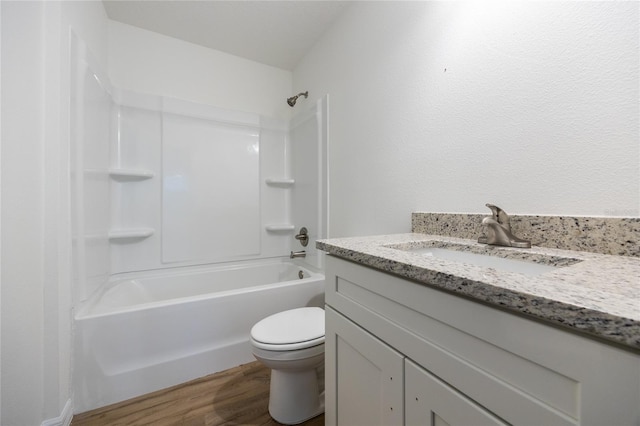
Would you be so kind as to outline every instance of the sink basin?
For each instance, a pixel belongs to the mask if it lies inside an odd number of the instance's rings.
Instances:
[[[506,258],[489,255],[473,253],[436,247],[427,247],[407,250],[413,253],[417,253],[425,256],[483,267],[492,268],[502,271],[519,273],[530,276],[535,276],[556,270],[559,266],[537,263],[530,261]]]

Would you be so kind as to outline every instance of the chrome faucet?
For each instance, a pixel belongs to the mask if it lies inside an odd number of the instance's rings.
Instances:
[[[511,232],[511,228],[509,216],[503,209],[491,204],[486,204],[486,206],[492,210],[492,217],[485,217],[481,223],[487,227],[487,236],[483,236],[479,237],[478,242],[484,244],[505,246],[510,247],[527,248],[531,248],[531,242],[526,240],[521,239],[515,236]]]
[[[291,251],[290,257],[291,259],[298,258],[304,258],[306,255],[305,249],[300,251]]]

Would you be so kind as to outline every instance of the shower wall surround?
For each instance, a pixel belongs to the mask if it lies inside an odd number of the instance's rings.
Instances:
[[[326,131],[321,123],[326,117],[326,97],[291,123],[291,137],[289,121],[158,96],[136,93],[111,87],[107,77],[102,75],[80,41],[75,39],[72,105],[72,174],[75,287],[75,303],[84,300],[113,274],[127,272],[288,255],[290,250],[297,249],[294,231],[305,225],[314,239],[326,236],[326,216],[319,206],[326,197],[326,186],[319,182],[326,174]],[[319,265],[313,247],[307,260]]]
[[[266,227],[270,222],[290,223],[290,213],[286,195],[287,189],[261,194],[266,189],[266,178],[288,177],[286,152],[288,143],[286,123],[262,119],[258,115],[241,113],[170,99],[159,98],[151,101],[155,106],[149,105],[150,97],[131,93],[116,95],[117,136],[113,141],[112,159],[118,169],[136,171],[145,177],[117,180],[112,183],[113,206],[112,225],[118,231],[119,238],[111,238],[111,273],[195,264],[278,256],[286,254],[292,235],[293,228],[280,232],[268,232]]]

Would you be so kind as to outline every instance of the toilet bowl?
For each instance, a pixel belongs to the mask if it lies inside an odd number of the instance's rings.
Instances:
[[[324,364],[324,310],[317,307],[306,307],[281,312],[270,316],[256,323],[251,330],[251,341],[253,353],[256,359],[271,369],[271,376],[269,402],[269,413],[274,420],[284,424],[297,424],[303,422],[324,412],[324,393],[320,388],[318,381],[318,368]]]

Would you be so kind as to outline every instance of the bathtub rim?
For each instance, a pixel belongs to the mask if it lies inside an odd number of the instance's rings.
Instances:
[[[242,293],[259,291],[268,288],[276,288],[305,283],[324,279],[324,271],[299,260],[292,260],[287,257],[270,258],[247,260],[201,265],[182,266],[159,269],[113,274],[106,282],[101,285],[86,299],[79,303],[73,317],[74,321],[97,319],[119,314],[154,309],[174,304],[178,301],[184,303],[228,296]],[[132,306],[116,309],[112,311],[93,314],[91,310],[108,290],[123,282],[162,277],[179,276],[189,273],[201,273],[218,270],[227,270],[241,269],[248,266],[272,265],[274,264],[289,264],[294,265],[304,271],[309,273],[309,276],[301,279],[284,281],[259,285],[255,285],[234,290],[229,290],[175,298],[138,304]]]

